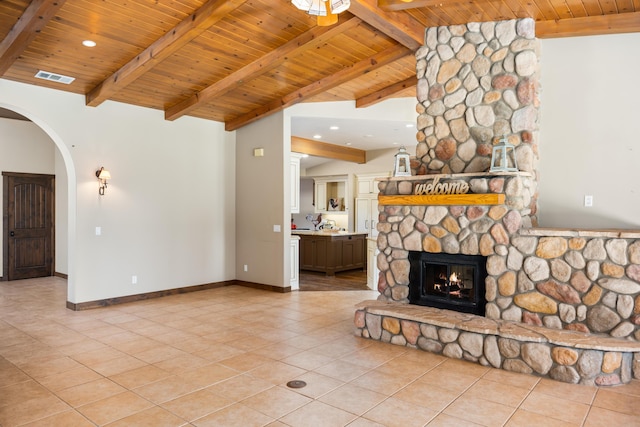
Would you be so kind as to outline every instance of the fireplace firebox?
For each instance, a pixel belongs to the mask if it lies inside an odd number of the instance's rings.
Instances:
[[[461,312],[484,315],[486,302],[485,296],[486,262],[486,257],[478,255],[470,255],[435,253],[409,251],[410,268],[409,301],[412,304],[448,309]]]

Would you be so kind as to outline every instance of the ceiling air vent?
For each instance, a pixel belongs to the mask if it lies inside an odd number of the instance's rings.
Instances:
[[[58,74],[53,73],[40,70],[35,76],[37,78],[56,82],[60,83],[69,84],[73,82],[75,78]]]

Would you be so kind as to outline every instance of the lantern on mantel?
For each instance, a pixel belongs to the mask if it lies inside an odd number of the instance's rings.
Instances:
[[[490,172],[511,172],[518,171],[518,169],[514,145],[510,144],[504,135],[494,147],[493,146],[492,152]]]
[[[395,159],[394,176],[411,176],[410,159],[410,154],[406,150],[404,146],[400,146],[398,153],[395,154]]]

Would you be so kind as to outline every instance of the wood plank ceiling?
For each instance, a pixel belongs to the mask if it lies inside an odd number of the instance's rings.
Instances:
[[[339,23],[328,27],[317,26],[315,18],[294,7],[288,0],[26,0],[2,0],[0,6],[0,77],[85,95],[87,106],[98,108],[106,99],[163,110],[168,121],[187,115],[223,122],[227,130],[234,130],[265,116],[300,102],[355,100],[358,107],[364,107],[388,98],[415,96],[415,51],[422,43],[425,27],[530,17],[535,19],[538,37],[563,37],[640,31],[640,0],[351,0],[351,8],[339,15]],[[34,78],[39,69],[76,78],[68,85]],[[88,38],[98,45],[90,49],[80,43]]]

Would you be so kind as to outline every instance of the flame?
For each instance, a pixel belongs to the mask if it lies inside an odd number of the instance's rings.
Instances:
[[[457,282],[458,280],[458,278],[455,272],[453,273],[452,273],[449,279],[452,282]]]

